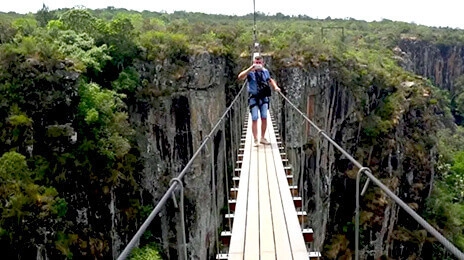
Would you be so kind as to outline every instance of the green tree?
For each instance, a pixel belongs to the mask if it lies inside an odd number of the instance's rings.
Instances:
[[[56,189],[40,185],[35,183],[34,171],[31,171],[27,165],[25,156],[15,152],[7,152],[0,157],[0,242],[7,243],[12,247],[21,252],[21,250],[31,250],[36,251],[36,243],[47,243],[47,238],[49,241],[46,246],[52,246],[54,239],[53,233],[56,232],[57,224],[67,211],[67,203],[59,197]]]
[[[176,64],[181,64],[187,60],[190,52],[190,46],[188,42],[188,37],[184,34],[164,32],[151,31],[141,35],[140,40],[141,45],[146,49],[147,55],[148,60],[162,60],[167,59],[172,62]]]
[[[38,27],[37,22],[35,19],[31,18],[21,18],[14,20],[12,23],[13,28],[15,28],[19,34],[20,34],[23,36],[29,36],[33,34],[37,28]]]
[[[450,190],[453,195],[453,202],[464,205],[464,151],[460,151],[455,155],[453,164],[450,168],[450,174],[446,178],[446,182]],[[464,221],[464,214],[462,220]]]
[[[464,75],[462,75],[455,79],[453,88],[451,91],[451,108],[456,118],[458,123],[461,124],[464,122]]]
[[[118,92],[123,92],[133,93],[138,85],[139,85],[140,77],[139,73],[132,67],[129,67],[120,73],[118,79],[112,82],[112,86],[115,91]]]
[[[94,81],[109,89],[110,87],[110,82],[116,80],[120,72],[131,66],[134,59],[138,56],[139,48],[135,41],[138,37],[138,32],[134,30],[134,26],[132,24],[130,16],[123,14],[117,14],[113,20],[100,26],[98,36],[96,36],[96,45],[99,46],[104,45],[108,46],[109,55],[112,57],[111,61],[107,63],[104,70],[104,74],[100,74],[90,75]]]
[[[439,138],[438,147],[440,155],[437,167],[438,173],[438,177],[435,181],[432,194],[427,200],[426,219],[438,229],[442,231],[444,235],[463,251],[464,249],[464,151],[464,132],[463,128],[458,126],[455,132],[445,129],[439,132],[438,136]],[[443,253],[443,249],[439,248],[434,251],[434,256],[440,258]]]
[[[162,259],[159,253],[158,246],[154,245],[147,245],[142,248],[133,248],[135,249],[131,252],[130,259],[133,260],[149,260],[147,259],[154,260],[160,260]]]
[[[83,133],[88,139],[88,141],[92,140],[96,145],[99,154],[104,156],[110,165],[117,160],[122,158],[128,153],[131,146],[128,138],[133,132],[128,122],[128,114],[124,110],[126,105],[122,100],[125,96],[116,92],[111,90],[103,89],[95,83],[82,83],[79,89],[81,100],[79,107],[79,113],[85,124],[93,130],[91,134]],[[83,143],[82,149],[87,150],[85,143]],[[88,127],[82,126],[84,129]]]
[[[3,44],[8,42],[12,40],[17,31],[18,30],[14,28],[9,20],[2,16],[0,16],[0,44]]]
[[[76,31],[78,33],[89,33],[97,31],[101,21],[100,21],[89,12],[89,11],[81,9],[71,9],[62,14],[59,21],[62,21],[65,27],[65,28]]]
[[[107,61],[113,59],[108,54],[109,51],[106,45],[96,46],[93,38],[86,33],[77,34],[74,30],[65,30],[57,32],[57,36],[55,43],[58,47],[58,49],[65,57],[73,59],[76,63],[77,67],[84,72],[91,71],[101,72]]]
[[[49,11],[49,9],[44,3],[43,6],[35,15],[35,19],[37,20],[38,26],[43,27],[45,27],[48,23],[50,21],[56,19],[56,17],[54,14],[54,12]]]

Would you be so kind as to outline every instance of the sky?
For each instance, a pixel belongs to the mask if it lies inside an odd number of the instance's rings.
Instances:
[[[146,10],[150,11],[171,13],[175,11],[200,12],[210,14],[243,15],[253,13],[253,5],[257,12],[273,15],[279,12],[286,15],[306,15],[313,18],[324,19],[328,17],[345,19],[350,18],[368,21],[379,21],[383,19],[413,23],[429,26],[457,28],[464,29],[463,11],[458,4],[461,0],[370,0],[266,0],[219,0],[1,0],[0,12],[34,13],[41,9],[44,3],[51,10],[62,8],[72,8],[78,6],[93,9],[105,8],[109,6],[131,10],[141,11]]]

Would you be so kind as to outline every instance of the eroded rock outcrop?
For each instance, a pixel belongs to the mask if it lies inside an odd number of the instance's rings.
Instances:
[[[152,204],[156,205],[159,199],[167,190],[170,180],[179,174],[215,125],[226,109],[226,96],[229,77],[227,77],[228,67],[226,60],[205,53],[191,57],[188,63],[181,67],[176,67],[170,64],[157,65],[145,62],[139,62],[138,67],[143,79],[148,82],[144,92],[151,94],[142,95],[132,107],[131,120],[137,132],[137,141],[144,163],[143,175],[141,182],[144,192],[149,193],[144,197],[152,199]],[[208,259],[214,254],[217,231],[217,224],[222,222],[222,216],[217,214],[225,203],[222,194],[225,194],[224,180],[224,157],[222,133],[225,129],[221,128],[208,144],[208,148],[197,159],[184,179],[186,211],[185,213],[189,259]],[[180,220],[178,211],[170,200],[151,228],[161,239],[160,243],[170,259],[182,259],[177,246],[182,244]],[[215,156],[215,186],[219,195],[215,203],[213,195],[211,161],[210,156]],[[169,96],[152,94],[161,92],[165,89],[176,89],[175,93]],[[179,71],[177,78],[173,78],[172,71]],[[211,143],[216,144],[212,155]]]
[[[434,102],[429,86],[419,78],[414,82],[403,82],[397,86],[382,86],[382,82],[371,82],[371,85],[354,88],[343,81],[336,64],[325,63],[318,66],[288,66],[292,61],[283,60],[277,74],[288,98],[324,131],[330,137],[362,164],[371,168],[375,176],[380,179],[396,194],[413,208],[419,212],[424,208],[425,199],[429,194],[437,155],[434,138],[436,130],[443,126],[439,116],[442,108]],[[286,144],[298,183],[303,183],[306,200],[305,205],[310,217],[309,225],[315,230],[314,248],[324,252],[328,258],[352,255],[349,244],[354,242],[355,177],[357,169],[329,143],[318,135],[317,131],[304,122],[294,109],[275,97],[271,106],[282,128],[287,129],[284,135]],[[404,229],[417,230],[417,224],[403,212],[378,189],[372,184],[362,202],[361,222],[363,231],[361,245],[363,258],[369,256],[377,258],[384,255],[395,258],[421,254],[418,245],[404,240]],[[300,163],[304,163],[304,175],[300,169]]]

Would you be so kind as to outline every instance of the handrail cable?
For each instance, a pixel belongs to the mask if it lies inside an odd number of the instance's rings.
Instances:
[[[120,255],[117,259],[119,260],[123,260],[127,258],[130,252],[135,246],[137,242],[148,227],[157,214],[161,211],[161,209],[165,204],[169,198],[177,188],[178,182],[173,182],[158,203],[136,233]],[[226,110],[207,136],[192,157],[178,176],[177,179],[183,180],[182,179],[189,169],[198,155],[199,155],[201,151],[206,145],[208,141],[212,135],[217,129],[225,118],[229,111],[237,101],[243,92],[246,87],[246,81],[242,86],[240,90],[237,95]]]
[[[317,130],[317,133],[321,135],[335,147],[352,162],[355,166],[359,168],[359,173],[363,173],[372,181],[391,198],[397,203],[412,217],[430,233],[444,246],[459,259],[464,259],[464,253],[462,252],[440,233],[432,226],[413,210],[404,202],[396,195],[385,185],[379,180],[375,177],[367,167],[363,167],[362,164],[357,161],[347,152],[341,147],[303,113],[284,95],[280,92],[278,92],[299,114]],[[359,226],[358,225],[356,234],[356,241],[360,240],[359,239]],[[358,248],[356,248],[356,253],[355,260],[359,259],[358,252]],[[357,209],[357,223],[359,224],[359,209]],[[356,194],[357,198],[360,194]],[[359,192],[359,187],[356,191]],[[365,185],[364,190],[367,189]]]

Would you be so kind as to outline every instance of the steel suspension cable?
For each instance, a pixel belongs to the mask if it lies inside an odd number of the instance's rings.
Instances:
[[[462,252],[440,233],[412,209],[396,195],[385,185],[372,174],[368,167],[364,167],[347,152],[332,139],[302,112],[284,95],[280,92],[278,92],[299,114],[317,130],[317,133],[321,135],[344,155],[356,166],[360,169],[358,173],[363,173],[372,181],[391,198],[412,217],[421,225],[431,234],[444,246],[459,259],[464,259],[464,253]],[[358,259],[358,256],[356,252],[356,259]],[[366,185],[364,189],[365,191]],[[357,196],[360,194],[356,194]]]
[[[161,210],[169,198],[176,189],[179,183],[173,182],[163,196],[139,229],[129,243],[125,248],[121,254],[117,259],[122,260],[126,259],[131,251],[135,246],[137,242],[148,227],[152,221]],[[222,122],[227,116],[228,112],[237,101],[242,94],[245,90],[246,86],[246,81],[242,86],[239,92],[226,110],[205,139],[201,144],[197,150],[181,172],[176,178],[181,180],[190,168],[196,158],[204,148],[211,137],[211,136],[218,129]]]
[[[255,45],[257,41],[256,28],[256,9],[255,0],[253,0],[253,29],[254,39],[254,43]]]

